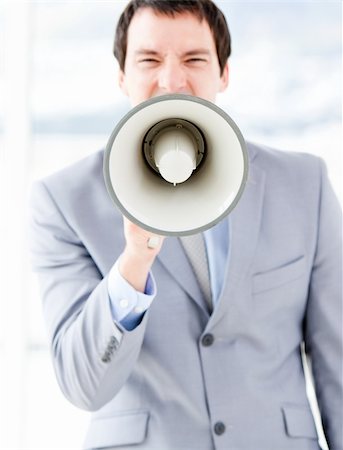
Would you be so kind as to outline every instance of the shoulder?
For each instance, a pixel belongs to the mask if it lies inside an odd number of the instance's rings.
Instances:
[[[98,180],[102,178],[103,164],[103,159],[104,151],[100,150],[46,177],[39,181],[41,182],[51,189],[73,190],[81,185],[87,184],[87,180],[92,181]]]
[[[106,202],[108,197],[103,175],[103,157],[104,151],[101,150],[46,177],[37,181],[32,185],[31,194],[31,204],[39,203],[42,205],[54,204],[60,209],[71,209],[75,208],[79,210],[86,208],[86,205],[98,202],[101,199]]]
[[[248,143],[247,145],[250,158],[249,176],[252,180],[256,177],[256,173],[260,174],[259,180],[264,180],[264,195],[265,203],[283,208],[291,204],[294,215],[297,211],[301,216],[306,215],[314,220],[319,211],[319,207],[324,190],[333,199],[332,187],[329,180],[325,163],[320,157],[307,153],[279,150],[266,146]]]
[[[72,192],[79,189],[81,186],[83,190],[95,182],[102,183],[103,181],[103,159],[104,151],[100,150],[52,174],[35,182],[35,185],[44,185],[48,190],[56,193],[63,192]]]
[[[272,147],[251,142],[247,142],[248,152],[252,161],[256,162],[257,165],[264,169],[276,169],[279,167],[283,170],[289,168],[298,168],[298,170],[311,169],[318,170],[318,166],[324,165],[322,158],[309,153],[294,151],[278,149]]]
[[[258,145],[254,143],[248,142],[247,146],[250,159],[251,165],[265,172],[268,179],[273,180],[279,184],[286,183],[309,183],[313,185],[313,183],[319,183],[323,173],[326,173],[326,166],[322,158],[308,153],[289,151],[276,149],[265,145]]]

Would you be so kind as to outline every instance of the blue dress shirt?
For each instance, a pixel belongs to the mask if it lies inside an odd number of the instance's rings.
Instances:
[[[139,323],[144,313],[150,306],[157,292],[155,280],[151,272],[149,274],[144,293],[136,291],[121,275],[118,268],[119,260],[113,265],[108,277],[108,289],[110,300],[110,305],[113,319],[122,325],[125,329],[130,330],[134,329]],[[210,229],[204,232],[204,237],[209,268],[210,281],[212,296],[213,308],[215,308],[222,289],[227,265],[229,249],[229,221],[225,219],[220,222]]]

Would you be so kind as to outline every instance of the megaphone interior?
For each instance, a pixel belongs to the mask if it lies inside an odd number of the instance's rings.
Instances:
[[[125,115],[115,128],[107,143],[104,161],[104,176],[107,189],[112,200],[127,218],[141,227],[156,234],[174,236],[189,235],[203,231],[215,225],[235,207],[244,190],[248,171],[248,157],[244,139],[237,125],[222,109],[210,102],[197,97],[180,94],[173,94],[152,98],[135,107]]]

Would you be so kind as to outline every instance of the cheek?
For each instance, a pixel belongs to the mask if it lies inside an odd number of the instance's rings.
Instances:
[[[144,74],[138,73],[134,78],[132,81],[132,86],[134,90],[140,92],[144,91],[148,91],[153,88],[154,84],[154,79],[152,75],[150,74]]]
[[[200,73],[196,74],[196,76],[192,77],[192,82],[194,86],[203,91],[211,92],[216,91],[218,90],[219,86],[219,81],[220,81],[217,73],[213,71],[208,71],[210,72]]]
[[[194,90],[199,93],[198,96],[206,99],[210,101],[215,101],[216,94],[219,92],[217,83],[211,78],[207,78],[202,81],[203,82],[198,82]]]

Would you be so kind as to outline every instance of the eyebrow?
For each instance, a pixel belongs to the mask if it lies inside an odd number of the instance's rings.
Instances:
[[[210,56],[210,52],[208,49],[200,48],[199,49],[195,49],[187,51],[181,56],[186,57],[200,55]],[[151,49],[147,49],[143,48],[136,51],[135,50],[135,54],[136,56],[145,55],[150,55],[155,56],[159,55],[159,52]]]
[[[201,49],[195,49],[185,52],[183,56],[187,56],[202,55],[210,56],[210,51],[207,49],[199,48]]]
[[[147,49],[140,49],[136,51],[135,50],[135,54],[136,56],[145,55],[156,55],[154,56],[158,55],[158,52],[153,50]]]

